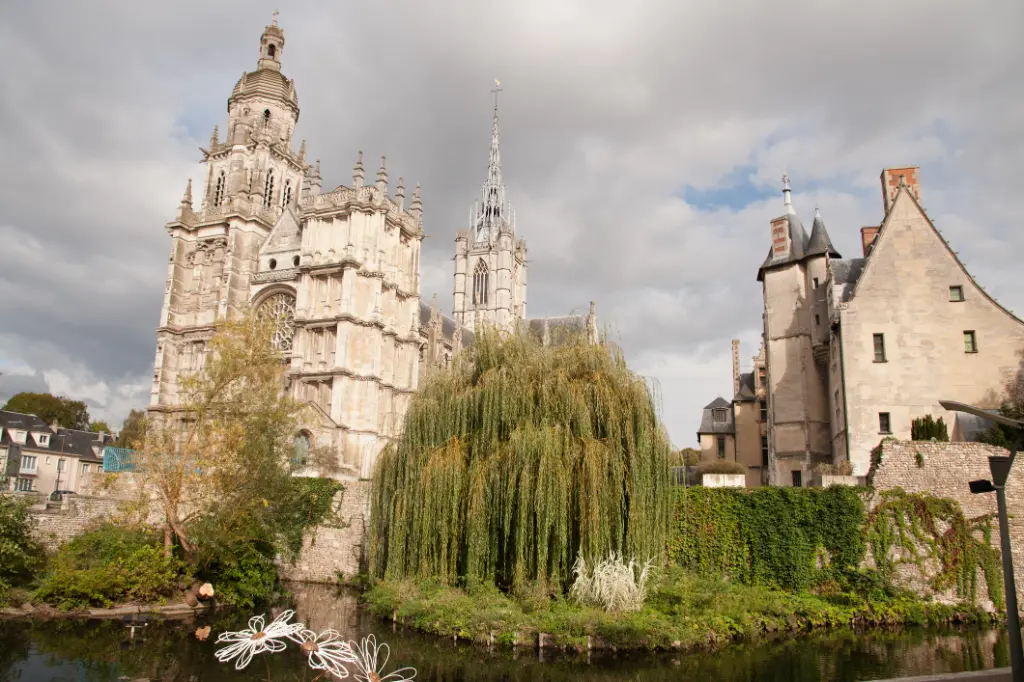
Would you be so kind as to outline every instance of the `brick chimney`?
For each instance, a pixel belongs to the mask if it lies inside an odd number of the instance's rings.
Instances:
[[[740,384],[740,341],[736,339],[732,339],[732,367],[733,389],[734,396],[739,392]]]
[[[867,226],[861,228],[863,254],[865,258],[868,256],[871,244],[880,230],[880,226]]]
[[[917,200],[921,201],[919,174],[919,167],[886,168],[881,173],[884,213],[888,214],[891,208],[892,202],[902,180]]]
[[[790,241],[788,216],[782,216],[771,221],[772,253],[773,260],[785,258],[789,256],[791,246]]]

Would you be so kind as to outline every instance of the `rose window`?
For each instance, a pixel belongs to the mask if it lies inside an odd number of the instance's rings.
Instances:
[[[270,320],[273,326],[273,343],[276,349],[283,351],[291,351],[294,332],[295,297],[286,293],[279,293],[271,296],[258,307],[258,316]]]

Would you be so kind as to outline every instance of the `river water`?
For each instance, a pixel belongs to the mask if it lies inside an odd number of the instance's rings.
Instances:
[[[710,682],[849,682],[935,673],[969,671],[1009,665],[1006,637],[994,630],[964,631],[837,632],[725,647],[718,651],[686,654],[562,654],[549,651],[511,651],[440,640],[374,619],[358,608],[354,596],[327,586],[292,584],[295,618],[317,632],[331,626],[353,640],[372,633],[392,650],[386,671],[405,666],[416,667],[421,682],[638,682],[672,680]],[[295,645],[280,654],[258,655],[243,672],[215,661],[216,637],[221,631],[244,628],[249,614],[210,615],[195,621],[161,621],[151,618],[141,627],[129,628],[124,622],[107,620],[0,621],[0,682],[129,682],[210,682],[233,681],[312,682],[319,672],[309,669]],[[210,624],[213,633],[204,642],[196,637],[196,628]]]

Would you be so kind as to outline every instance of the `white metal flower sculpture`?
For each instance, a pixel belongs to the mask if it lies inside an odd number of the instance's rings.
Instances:
[[[389,646],[385,643],[377,645],[375,636],[371,634],[363,639],[361,645],[353,641],[349,645],[353,656],[347,662],[351,663],[356,670],[353,677],[360,682],[408,682],[414,679],[417,672],[414,668],[408,667],[384,675],[383,670],[387,663],[389,656]]]
[[[302,651],[307,657],[311,669],[326,671],[338,678],[345,678],[350,674],[344,664],[355,661],[355,656],[350,645],[346,642],[340,639],[340,634],[331,628],[318,634],[308,629],[303,629],[290,638],[299,643]]]
[[[293,637],[305,627],[300,623],[287,623],[295,613],[291,609],[282,613],[266,626],[263,614],[249,619],[249,628],[236,632],[225,632],[219,635],[216,641],[220,643],[228,643],[229,645],[217,651],[215,655],[218,661],[227,662],[237,658],[235,669],[240,670],[246,667],[254,655],[265,652],[277,653],[284,650],[286,646],[284,639]]]

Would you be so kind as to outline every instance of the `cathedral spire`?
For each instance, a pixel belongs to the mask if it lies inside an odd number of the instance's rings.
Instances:
[[[499,80],[495,79],[494,102],[491,143],[489,152],[487,177],[483,185],[480,206],[474,211],[473,242],[482,242],[491,240],[503,224],[508,224],[508,205],[505,198],[505,187],[503,183],[501,171],[499,125],[497,97],[501,89]]]

